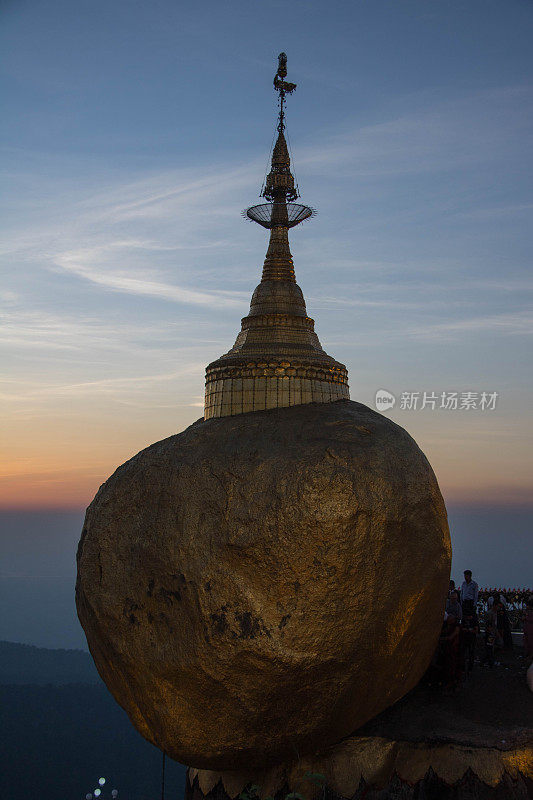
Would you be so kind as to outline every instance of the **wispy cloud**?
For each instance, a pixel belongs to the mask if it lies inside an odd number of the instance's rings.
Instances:
[[[86,354],[96,349],[116,351],[122,351],[126,348],[134,348],[139,352],[139,327],[132,322],[125,322],[118,319],[103,321],[100,317],[90,316],[81,319],[51,311],[27,310],[21,307],[6,309],[2,315],[2,324],[0,328],[0,342],[7,346],[34,349],[76,351],[82,351]],[[151,325],[142,327],[142,338],[148,348],[153,341],[160,347],[164,343],[175,344],[176,330],[185,329],[187,325],[186,321],[176,321],[164,324],[154,321]]]
[[[257,182],[258,163],[252,162],[236,170],[231,170],[217,166],[199,178],[193,179],[184,171],[173,171],[130,185],[123,190],[119,190],[122,199],[117,202],[117,192],[108,192],[105,197],[96,196],[90,204],[105,204],[107,208],[106,218],[115,223],[139,218],[146,219],[174,217],[180,225],[179,212],[188,217],[200,214],[203,208],[208,211],[213,210],[214,201],[219,200],[227,193],[227,187],[231,186],[233,192]],[[219,203],[216,209],[217,216],[227,218],[232,214],[226,203]],[[205,167],[198,165],[199,171],[205,171]]]
[[[472,219],[489,220],[508,217],[516,217],[519,221],[523,214],[531,215],[533,211],[533,203],[523,203],[521,204],[512,204],[503,206],[499,205],[491,207],[477,208],[461,212],[464,217]]]
[[[189,364],[184,364],[180,369],[167,373],[148,375],[138,375],[130,377],[121,377],[67,384],[53,385],[42,385],[30,389],[18,395],[16,399],[43,397],[60,397],[99,392],[106,394],[124,390],[129,391],[144,391],[151,388],[156,384],[160,384],[203,371],[204,362]]]
[[[297,163],[310,170],[328,168],[339,165],[346,176],[358,175],[379,177],[446,171],[466,165],[470,168],[487,160],[493,161],[498,153],[507,158],[512,155],[512,143],[518,139],[522,148],[524,134],[530,135],[532,89],[528,85],[487,90],[472,96],[450,100],[394,115],[389,119],[372,125],[350,126],[341,134],[331,132],[324,140],[322,146],[311,145],[299,153]]]
[[[445,335],[456,336],[467,333],[490,331],[504,335],[519,336],[526,336],[533,335],[533,313],[523,312],[519,313],[499,314],[482,317],[472,317],[443,322],[438,322],[408,327],[401,332],[414,337],[427,339],[436,338],[441,338]]]
[[[152,248],[146,243],[141,245],[137,242],[115,241],[100,246],[56,254],[53,259],[55,264],[64,271],[111,290],[124,293],[151,297],[174,302],[220,308],[221,307],[240,308],[246,296],[244,293],[233,293],[224,290],[205,292],[163,282],[159,280],[135,277],[123,270],[119,272],[103,265],[99,269],[97,264],[103,262],[103,256],[122,250],[126,251],[136,249],[174,251],[175,247]]]

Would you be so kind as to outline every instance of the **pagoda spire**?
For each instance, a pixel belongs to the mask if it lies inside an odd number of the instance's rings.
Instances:
[[[283,280],[296,281],[288,237],[288,230],[314,214],[313,208],[293,203],[299,196],[291,170],[290,157],[285,134],[285,109],[286,95],[294,92],[296,84],[285,81],[287,74],[287,57],[285,53],[281,53],[278,58],[278,69],[274,78],[274,87],[279,96],[278,103],[279,108],[277,129],[278,133],[271,160],[271,167],[260,195],[271,203],[249,208],[245,213],[248,218],[271,229],[269,245],[264,263],[262,280]]]
[[[300,197],[291,170],[290,157],[285,135],[285,97],[296,89],[296,84],[287,82],[287,56],[282,52],[278,58],[278,69],[274,78],[274,87],[278,94],[279,107],[276,142],[272,154],[271,167],[260,195],[269,202],[249,207],[243,214],[249,219],[270,230],[270,239],[264,263],[261,281],[254,291],[248,316],[242,320],[241,331],[230,351],[207,366],[206,374],[205,418],[216,417],[312,402],[329,402],[340,399],[349,399],[346,367],[325,353],[314,330],[314,321],[308,317],[303,293],[297,283],[288,238],[288,230],[314,215],[313,208],[294,202]]]
[[[282,52],[278,57],[278,69],[274,78],[274,88],[279,94],[278,104],[279,108],[277,131],[278,135],[272,155],[271,171],[267,177],[262,194],[266,199],[279,202],[283,201],[288,202],[295,200],[300,196],[294,186],[294,179],[290,171],[290,158],[284,133],[285,127],[285,101],[286,94],[291,94],[296,88],[296,84],[285,81],[287,73],[287,55]]]

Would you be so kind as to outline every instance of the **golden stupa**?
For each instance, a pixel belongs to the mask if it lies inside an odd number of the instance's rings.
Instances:
[[[249,208],[245,213],[248,218],[270,230],[270,240],[263,268],[262,280],[253,293],[249,315],[242,319],[242,327],[232,348],[206,367],[205,418],[229,416],[247,412],[317,402],[329,402],[349,398],[348,376],[346,367],[324,352],[314,328],[314,321],[308,316],[302,291],[296,282],[294,267],[288,239],[288,230],[314,214],[312,208],[293,202],[299,197],[290,167],[290,160],[285,134],[284,110],[285,94],[293,92],[297,85],[286,81],[286,56],[282,52],[274,82],[280,105],[277,140],[273,150],[271,166],[262,194],[269,202]]]

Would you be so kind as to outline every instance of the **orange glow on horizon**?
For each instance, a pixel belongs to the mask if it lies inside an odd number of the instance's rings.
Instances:
[[[61,452],[26,455],[0,466],[0,509],[83,509],[91,502],[101,484],[122,464],[151,442],[142,442],[137,439],[136,444],[108,447],[104,442],[99,449],[94,442],[78,442],[76,447],[66,448]],[[488,464],[473,465],[474,455],[469,464],[466,460],[461,474],[451,465],[447,463],[446,455],[434,448],[430,458],[446,503],[450,505],[529,507],[533,504],[530,488],[525,480],[520,481],[513,473],[499,480],[495,469]],[[152,438],[153,442],[166,437],[160,436]]]
[[[183,430],[200,417],[202,411],[193,395],[159,407],[150,398],[141,406],[119,404],[89,395],[72,402],[59,404],[54,397],[44,409],[27,410],[14,407],[3,436],[4,461],[0,465],[0,508],[60,508],[83,509],[91,502],[99,487],[119,466],[149,445]],[[503,416],[470,417],[397,413],[389,416],[410,433],[429,459],[447,504],[526,507],[533,504],[530,482],[530,448],[528,440],[512,427],[518,422]]]

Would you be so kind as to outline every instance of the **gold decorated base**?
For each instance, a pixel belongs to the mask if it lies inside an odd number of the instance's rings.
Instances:
[[[205,398],[205,419],[228,416],[255,411],[306,404],[314,402],[325,403],[349,398],[349,389],[345,371],[337,370],[320,370],[313,366],[295,365],[285,362],[281,364],[271,363],[265,364],[250,364],[243,368],[217,368],[207,372]],[[236,377],[243,374],[247,377]]]
[[[533,780],[533,750],[531,744],[525,743],[503,750],[485,747],[469,747],[459,744],[435,744],[391,740],[380,737],[351,737],[326,753],[261,771],[226,771],[187,769],[185,800],[199,800],[216,795],[221,800],[234,798],[251,786],[257,786],[257,799],[285,797],[288,792],[299,792],[308,800],[321,800],[325,798],[368,798],[384,800],[395,798],[437,797],[456,800],[477,797],[512,800],[525,800],[530,796],[528,788]],[[324,776],[325,787],[315,784],[306,777],[310,774]]]

